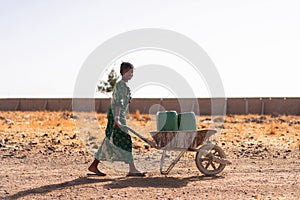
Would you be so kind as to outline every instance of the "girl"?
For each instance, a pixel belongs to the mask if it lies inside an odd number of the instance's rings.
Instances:
[[[113,92],[112,101],[111,105],[108,110],[107,117],[108,120],[106,130],[105,132],[106,136],[102,144],[98,150],[95,155],[95,159],[91,165],[89,166],[88,170],[100,176],[105,176],[106,174],[98,170],[98,165],[100,160],[107,161],[123,161],[129,165],[129,172],[127,176],[145,176],[145,174],[137,170],[135,166],[133,161],[132,146],[132,142],[131,138],[126,129],[126,112],[131,99],[129,86],[128,88],[127,83],[133,76],[133,65],[127,62],[123,62],[120,67],[120,72],[123,78],[118,82],[117,82]]]

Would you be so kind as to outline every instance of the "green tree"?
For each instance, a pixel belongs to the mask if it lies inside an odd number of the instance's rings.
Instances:
[[[108,77],[107,81],[100,81],[100,82],[97,86],[97,91],[103,93],[110,93],[112,92],[115,85],[119,77],[114,69],[112,69],[108,75]]]

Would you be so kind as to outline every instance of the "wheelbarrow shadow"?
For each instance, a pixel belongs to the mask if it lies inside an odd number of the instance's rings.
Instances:
[[[190,177],[186,177],[184,178],[176,177],[149,177],[143,178],[139,177],[125,178],[117,180],[114,181],[103,186],[104,188],[111,189],[119,189],[129,187],[139,187],[166,188],[178,188],[185,187],[190,182],[202,181],[206,181],[225,178],[222,176],[194,176]]]
[[[194,176],[190,177],[183,178],[171,177],[147,177],[143,178],[139,177],[135,177],[129,178],[130,177],[113,178],[109,178],[85,177],[80,177],[73,180],[55,184],[51,184],[31,189],[20,191],[12,195],[4,197],[7,199],[17,199],[22,198],[29,195],[36,194],[42,195],[54,191],[73,186],[108,182],[110,183],[103,185],[104,188],[114,189],[130,187],[143,187],[166,188],[178,188],[186,186],[188,182],[195,181],[212,180],[221,178],[225,178],[221,176],[208,177],[206,176]]]

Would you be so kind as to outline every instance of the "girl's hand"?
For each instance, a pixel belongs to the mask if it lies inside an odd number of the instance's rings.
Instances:
[[[115,117],[114,122],[114,127],[117,128],[121,128],[125,126],[126,125],[124,125],[120,122],[120,118],[119,117]]]

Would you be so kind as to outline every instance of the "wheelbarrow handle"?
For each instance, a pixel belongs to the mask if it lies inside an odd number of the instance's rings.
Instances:
[[[134,130],[128,126],[125,126],[128,130],[141,139],[145,142],[152,146],[152,147],[157,148],[157,146],[155,142],[151,141],[144,137],[140,134],[138,133]]]

